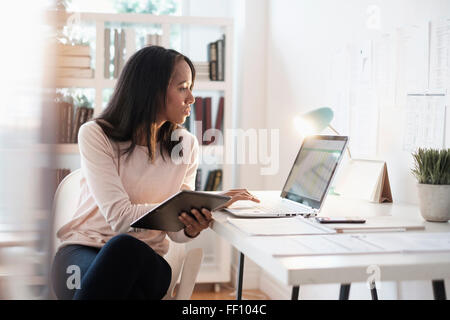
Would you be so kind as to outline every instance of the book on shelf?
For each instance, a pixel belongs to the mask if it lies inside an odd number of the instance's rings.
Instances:
[[[225,36],[221,37],[223,38],[213,42],[209,43],[207,47],[207,54],[209,65],[209,74],[210,80],[215,81],[224,81],[225,77]]]
[[[56,74],[58,78],[80,78],[85,79],[94,78],[94,70],[90,68],[56,68]]]
[[[217,45],[216,41],[208,44],[208,50],[207,54],[209,65],[209,72],[210,80],[214,81],[217,80]]]
[[[90,68],[91,61],[91,57],[89,56],[58,56],[56,60],[56,67],[59,68]]]
[[[125,56],[124,52],[126,45],[126,34],[125,30],[121,30],[119,38],[119,49],[118,66],[118,70],[119,76],[124,66],[125,60]]]
[[[54,180],[51,183],[53,190],[52,189],[52,194],[54,194],[56,192],[57,188],[62,181],[67,175],[71,173],[71,170],[67,168],[59,168],[57,169],[49,169],[51,173],[52,180]]]
[[[113,65],[114,63],[113,78],[116,79],[117,79],[119,75],[119,71],[120,47],[120,40],[119,30],[115,29],[114,30],[114,52]]]
[[[223,124],[224,106],[224,97],[220,97],[219,99],[219,103],[217,112],[215,124],[215,128],[223,133]]]
[[[202,169],[200,168],[196,170],[195,187],[195,191],[200,191],[202,190],[201,186],[202,178]]]
[[[90,49],[89,45],[76,45],[57,43],[56,48],[57,55],[70,56],[90,56]]]
[[[214,178],[215,170],[210,170],[208,173],[205,186],[204,189],[204,191],[212,191],[213,186],[214,182]]]
[[[215,191],[220,190],[222,179],[222,170],[220,169],[219,169],[215,170],[215,172],[213,186],[213,190],[211,191]]]
[[[220,97],[218,103],[217,112],[215,116],[215,120],[214,127],[212,125],[213,118],[212,97],[206,97],[196,96],[194,105],[191,108],[191,115],[187,117],[184,125],[186,129],[195,135],[200,145],[208,145],[215,142],[214,137],[209,141],[204,141],[204,136],[206,131],[213,128],[223,132],[224,103],[224,97]]]
[[[199,143],[200,144],[202,144],[203,138],[203,125],[202,127],[203,119],[203,97],[195,97],[194,110],[194,114],[195,124],[194,128],[195,132],[195,136],[196,136]]]
[[[105,28],[104,31],[104,78],[109,79],[111,75],[110,72],[110,66],[111,60],[110,62],[111,56],[110,56],[111,36],[111,31],[109,28]]]
[[[69,174],[71,173],[71,170],[66,168],[58,168],[60,169],[56,169],[56,173],[57,185],[59,185],[62,180]]]
[[[204,97],[203,100],[203,112],[202,131],[202,137],[204,137],[205,132],[210,129],[211,129],[211,111],[212,113],[211,108],[212,98],[210,97]],[[211,143],[211,141],[202,140],[202,145],[207,145]]]
[[[127,61],[136,51],[136,34],[135,30],[131,28],[127,28],[126,30],[125,28],[125,52],[124,61]]]
[[[219,190],[221,185],[222,179],[222,170],[220,169],[216,169],[214,170],[210,170],[207,177],[206,184],[204,190],[207,191],[215,191]]]
[[[78,132],[82,124],[83,124],[88,121],[92,118],[94,109],[93,108],[85,107],[79,107],[76,109],[74,121],[72,123],[72,130],[71,143],[78,143]]]
[[[52,59],[51,66],[55,68],[56,72],[56,76],[59,78],[94,78],[94,71],[91,67],[91,62],[90,47],[87,45],[71,45],[57,44],[56,49],[56,55],[55,59]]]
[[[108,79],[111,77],[110,66],[113,65],[113,69],[112,76],[115,80],[119,77],[122,70],[124,66],[126,59],[133,53],[135,49],[134,38],[135,35],[134,30],[128,29],[127,30],[123,29],[114,29],[113,36],[113,55],[111,58],[111,37],[112,31],[109,29],[105,29],[105,37],[104,60],[104,77]]]
[[[156,33],[151,33],[153,34],[147,34],[146,37],[146,45],[148,46],[152,45],[161,46],[162,44],[162,36]]]
[[[210,75],[209,68],[209,63],[207,62],[193,62],[196,73],[196,81],[208,81],[210,80],[209,75]]]
[[[225,36],[222,37],[224,38],[217,40],[217,80],[220,81],[224,81],[224,54],[225,40]]]
[[[71,103],[65,102],[61,102],[57,104],[58,108],[59,117],[58,136],[57,143],[77,143],[77,136],[79,128],[82,124],[88,121],[92,118],[93,114],[93,108],[83,107],[77,107],[74,116],[74,107]]]
[[[57,138],[58,143],[69,143],[70,141],[70,125],[72,121],[73,111],[73,106],[71,103],[67,102],[59,102],[57,105],[59,117],[58,136],[58,140]]]

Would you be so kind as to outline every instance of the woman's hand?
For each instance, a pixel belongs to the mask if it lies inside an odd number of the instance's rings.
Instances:
[[[216,209],[222,209],[228,207],[235,202],[241,200],[248,200],[253,201],[258,203],[261,201],[251,194],[249,192],[247,189],[231,189],[231,190],[220,193],[220,195],[224,195],[232,197],[229,201],[222,206]]]
[[[193,238],[199,235],[201,231],[209,227],[212,220],[213,220],[212,215],[210,211],[202,207],[201,212],[196,209],[191,209],[191,214],[184,212],[180,213],[179,219],[185,226],[184,231],[187,236]]]

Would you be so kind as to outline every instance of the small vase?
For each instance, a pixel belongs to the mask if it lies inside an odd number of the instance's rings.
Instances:
[[[419,201],[420,211],[424,219],[431,222],[447,222],[450,218],[450,185],[417,184],[419,197]]]

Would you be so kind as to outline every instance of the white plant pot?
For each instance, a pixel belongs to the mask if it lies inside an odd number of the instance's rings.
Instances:
[[[450,218],[450,185],[441,185],[421,184],[417,184],[418,189],[420,210],[422,215],[425,220],[432,222],[447,222]]]

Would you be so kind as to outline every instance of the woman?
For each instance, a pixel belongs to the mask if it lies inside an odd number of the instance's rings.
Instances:
[[[165,238],[166,234],[175,242],[185,242],[198,236],[202,230],[208,228],[212,219],[211,211],[202,208],[192,209],[190,214],[183,212],[179,218],[186,228],[178,232],[166,232],[155,230],[130,229],[130,224],[158,204],[182,189],[193,189],[197,167],[198,143],[194,136],[181,127],[190,112],[190,105],[195,102],[192,93],[195,76],[194,66],[188,58],[175,51],[152,45],[136,52],[125,65],[108,106],[98,118],[81,126],[78,137],[82,173],[80,202],[72,219],[56,233],[63,243],[55,256],[52,270],[53,288],[59,299],[161,299],[165,294],[171,281],[171,269],[163,257],[168,252],[168,242]],[[232,197],[227,206],[238,200],[259,201],[243,188],[223,193]],[[69,282],[68,270],[79,270],[81,281],[78,285]],[[175,156],[189,161],[172,161]],[[181,152],[176,147],[183,140]],[[173,139],[176,131],[180,139]]]

